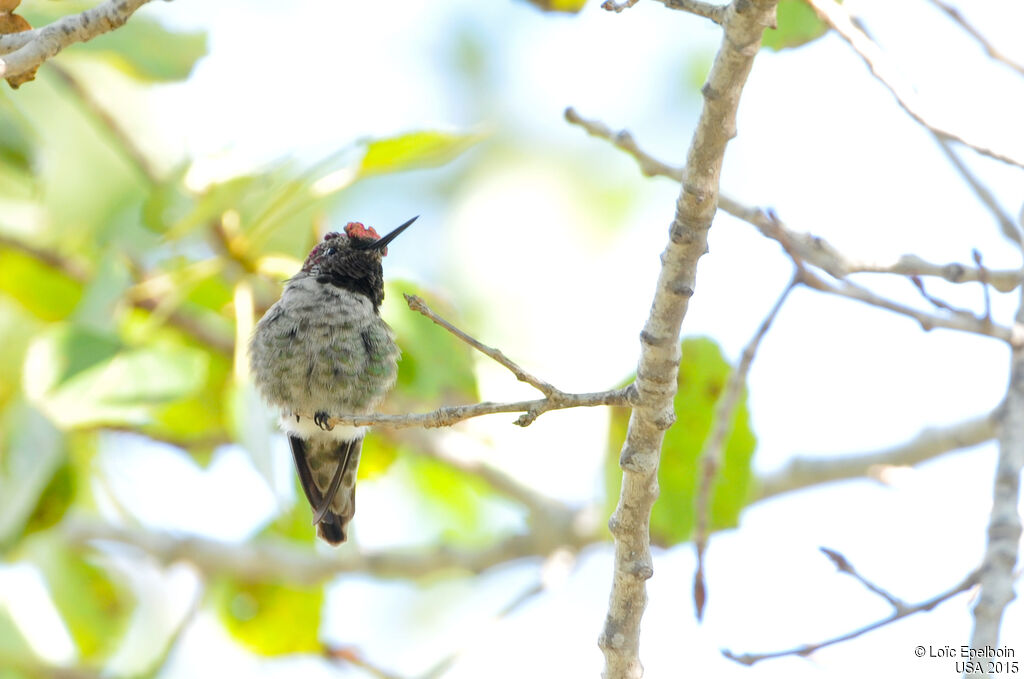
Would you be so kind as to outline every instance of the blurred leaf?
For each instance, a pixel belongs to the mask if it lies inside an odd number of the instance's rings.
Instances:
[[[20,678],[24,676],[10,669],[8,674],[4,673],[7,659],[27,659],[33,657],[31,650],[5,606],[0,606],[0,679]]]
[[[83,657],[87,659],[103,658],[116,648],[121,635],[125,631],[132,608],[132,599],[128,593],[120,589],[107,571],[85,560],[80,553],[71,550],[55,535],[41,534],[29,544],[27,555],[40,569],[48,585],[56,607]]]
[[[776,51],[800,46],[819,38],[827,32],[828,28],[827,24],[819,18],[813,8],[804,0],[779,0],[777,7],[777,29],[765,29],[762,38],[762,46]]]
[[[76,45],[74,55],[88,54],[101,58],[131,76],[146,81],[171,81],[185,79],[191,72],[197,61],[207,53],[207,41],[205,33],[172,31],[155,20],[136,14],[122,27],[101,35],[90,41]],[[24,12],[31,22],[37,26],[48,24],[61,17],[80,12],[96,3],[63,1],[58,3],[33,3],[32,10]]]
[[[357,175],[361,177],[439,166],[449,162],[483,138],[481,134],[463,134],[434,131],[417,131],[393,137],[369,141]]]
[[[399,451],[397,442],[384,431],[380,431],[364,439],[362,454],[357,474],[357,480],[367,480],[376,478],[384,474],[398,458]]]
[[[7,97],[0,97],[0,162],[22,171],[29,171],[34,157],[34,140],[27,128],[22,117]]]
[[[36,338],[27,353],[22,385],[27,397],[63,428],[102,424],[142,425],[151,421],[153,408],[195,393],[204,383],[207,360],[205,352],[169,343],[133,348],[122,347],[116,337],[62,323]]]
[[[0,295],[0,346],[4,347],[0,354],[0,410],[2,410],[20,394],[21,372],[25,353],[33,337],[39,330],[41,323],[22,308],[6,297]]]
[[[141,212],[143,224],[149,229],[158,233],[164,233],[175,223],[185,218],[194,207],[195,203],[195,196],[185,188],[184,182],[189,166],[186,162],[182,164],[163,177],[161,181],[154,185],[143,203]]]
[[[19,302],[25,309],[40,319],[50,321],[63,319],[70,315],[81,298],[82,288],[75,280],[25,254],[0,246],[0,290]]]
[[[324,588],[262,583],[240,583],[225,580],[220,583],[215,599],[219,616],[233,637],[254,652],[264,655],[278,655],[298,653],[320,653],[323,647],[319,639],[319,630],[324,599]]]
[[[531,4],[545,11],[572,13],[578,13],[584,6],[587,0],[527,0]]]
[[[667,546],[688,540],[694,528],[698,457],[711,428],[715,404],[726,383],[731,369],[717,344],[709,338],[687,338],[683,340],[678,383],[679,390],[675,400],[676,424],[666,433],[659,469],[660,495],[651,513],[651,542]],[[745,393],[735,412],[732,430],[724,448],[723,457],[711,498],[711,528],[715,530],[735,526],[746,503],[751,482],[751,459],[757,442],[751,429]],[[618,459],[628,426],[629,410],[617,407],[612,413],[606,469],[607,512],[612,513],[618,500],[622,477]]]
[[[423,502],[422,513],[442,526],[442,534],[447,541],[465,544],[475,544],[487,541],[493,537],[487,529],[487,517],[488,501],[500,499],[490,486],[477,477],[460,471],[424,456],[413,454],[405,454],[400,459],[404,471]]]
[[[24,531],[26,535],[46,530],[56,524],[63,518],[71,504],[75,493],[75,474],[72,464],[66,463],[58,468],[41,494],[34,510],[26,523]]]
[[[396,332],[398,344],[402,351],[399,368],[396,398],[416,408],[429,408],[452,403],[471,402],[477,400],[477,388],[471,349],[444,329],[418,313],[410,311],[402,293],[419,295],[440,315],[453,321],[455,315],[447,304],[408,281],[392,280],[385,283],[385,299],[380,314]]]
[[[24,403],[16,402],[4,412],[0,456],[0,547],[8,546],[23,530],[26,523],[40,505],[40,500],[65,456],[65,445],[63,436],[40,412]]]

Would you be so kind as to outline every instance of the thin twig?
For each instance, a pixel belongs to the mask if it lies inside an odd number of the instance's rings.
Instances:
[[[911,282],[923,298],[938,309],[948,311],[954,314],[964,314],[970,316],[974,316],[970,312],[964,309],[958,308],[951,305],[945,301],[928,293],[925,288],[922,279],[918,276],[914,275],[909,277]]]
[[[614,2],[614,0],[607,0],[600,6],[605,10],[619,13],[634,6],[640,0],[625,0],[624,2],[618,3]]]
[[[980,44],[990,58],[1005,65],[1014,70],[1020,75],[1024,75],[1024,66],[1008,57],[1003,53],[995,48],[987,38],[963,17],[959,10],[939,0],[930,0],[934,5],[946,13],[972,37]]]
[[[989,284],[1001,292],[1010,292],[1024,281],[1024,269],[982,270],[957,263],[939,264],[926,261],[915,255],[905,255],[892,262],[854,260],[844,255],[822,238],[811,234],[792,231],[777,219],[772,219],[767,211],[746,205],[725,194],[719,194],[719,209],[754,226],[764,235],[777,240],[785,239],[789,246],[797,252],[802,260],[824,270],[838,279],[853,273],[881,273],[937,277],[953,283],[978,282],[983,275]],[[682,177],[682,168],[665,163],[644,152],[627,130],[614,131],[602,122],[583,118],[570,107],[565,113],[566,121],[581,127],[593,136],[604,139],[633,157],[644,176],[662,176],[679,182]]]
[[[780,470],[760,475],[754,502],[760,501],[802,489],[826,483],[878,475],[873,471],[886,467],[915,465],[951,452],[976,446],[993,440],[997,433],[997,423],[1000,409],[985,415],[947,426],[926,428],[907,442],[876,451],[816,458],[808,457],[794,457]]]
[[[709,19],[715,23],[721,25],[725,19],[725,15],[729,5],[719,5],[699,0],[656,0],[663,4],[668,8],[688,12]]]
[[[913,119],[939,136],[960,143],[973,149],[977,152],[1003,162],[1024,168],[1024,159],[1000,151],[973,137],[970,131],[958,131],[944,121],[938,119],[939,114],[937,110],[926,107],[910,83],[905,80],[874,41],[856,25],[845,8],[833,0],[807,0],[824,20],[842,37],[865,62],[875,77],[890,90],[899,104]]]
[[[896,612],[907,610],[907,604],[884,589],[870,581],[859,573],[846,558],[846,557],[837,551],[824,547],[819,547],[819,550],[829,558],[839,571],[847,574],[854,578],[870,591],[884,599],[892,606]]]
[[[927,331],[937,328],[942,328],[997,338],[1013,345],[1019,344],[1024,339],[1010,328],[985,321],[965,312],[944,315],[930,314],[888,299],[860,286],[844,280],[833,284],[806,269],[802,274],[801,282],[810,287],[819,291],[856,300],[870,305],[886,309],[913,319],[918,322],[923,330]]]
[[[988,273],[983,264],[982,256],[979,250],[973,248],[972,253],[972,257],[979,271],[979,281],[983,290],[984,312],[983,320],[992,323],[992,312],[988,281]]]
[[[115,29],[124,24],[135,11],[150,0],[109,0],[105,3],[76,14],[66,16],[44,27],[0,38],[0,54],[7,55],[0,59],[0,77],[11,78],[33,70],[71,44],[87,41],[101,34]]]
[[[542,392],[546,397],[557,397],[563,393],[546,382],[528,373],[515,363],[506,357],[500,350],[484,345],[437,314],[418,296],[406,294],[404,296],[408,304],[409,308],[420,313],[464,342],[506,368],[514,374],[518,380],[527,383]]]
[[[359,415],[343,414],[331,417],[328,422],[332,426],[342,424],[354,426],[385,426],[395,428],[417,427],[428,428],[447,427],[467,419],[498,413],[525,413],[514,422],[521,426],[527,426],[535,420],[537,415],[550,411],[578,407],[609,406],[628,406],[635,402],[635,387],[630,385],[625,388],[593,393],[563,393],[557,402],[548,398],[507,403],[484,402],[468,405],[442,407],[426,413],[394,415]],[[311,419],[313,414],[298,413]]]
[[[798,282],[798,273],[788,284],[762,322],[754,335],[745,347],[737,366],[731,373],[727,383],[716,404],[712,428],[699,458],[700,472],[695,507],[695,528],[694,539],[697,563],[693,590],[698,621],[702,619],[707,592],[707,588],[704,576],[704,559],[710,535],[709,526],[710,502],[711,494],[719,468],[726,440],[731,431],[735,413],[754,358],[761,342],[777,316],[789,294]]]
[[[970,187],[984,206],[991,212],[999,225],[1001,231],[1005,236],[1019,247],[1024,247],[1024,237],[1014,220],[1002,207],[994,195],[970,170],[953,149],[949,141],[940,135],[933,132],[933,136],[947,158],[964,180]]]
[[[511,403],[498,403],[486,402],[467,405],[442,407],[428,413],[396,415],[356,415],[344,414],[332,415],[328,422],[332,427],[339,424],[358,426],[382,425],[393,428],[419,427],[426,428],[446,427],[467,419],[490,414],[517,412],[525,413],[514,422],[519,426],[530,426],[540,415],[549,411],[570,408],[609,405],[632,405],[635,401],[635,388],[632,384],[624,388],[592,393],[564,393],[546,382],[528,373],[498,350],[481,343],[438,315],[420,298],[414,295],[405,295],[410,308],[422,314],[460,339],[506,368],[520,380],[536,388],[545,394],[545,398]],[[301,416],[310,417],[310,413],[296,413]]]
[[[738,655],[729,650],[722,650],[724,656],[736,662],[749,666],[764,660],[789,656],[798,656],[805,657],[820,649],[852,639],[885,626],[902,619],[921,612],[929,611],[945,601],[973,587],[978,581],[978,572],[972,572],[961,582],[949,590],[918,604],[905,606],[902,610],[896,610],[890,616],[845,634],[823,641],[781,651],[753,654],[749,653]]]

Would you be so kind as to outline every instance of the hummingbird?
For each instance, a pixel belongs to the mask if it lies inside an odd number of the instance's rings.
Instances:
[[[256,327],[250,342],[250,365],[255,384],[266,401],[280,410],[280,426],[287,435],[300,483],[312,508],[317,534],[329,544],[339,545],[347,539],[347,527],[355,513],[355,480],[366,428],[330,424],[332,414],[371,414],[396,382],[399,352],[392,329],[380,318],[379,309],[384,297],[382,263],[388,244],[416,220],[415,216],[383,237],[360,222],[349,222],[341,232],[330,232],[310,251],[300,271],[286,282],[280,299],[269,308]]]

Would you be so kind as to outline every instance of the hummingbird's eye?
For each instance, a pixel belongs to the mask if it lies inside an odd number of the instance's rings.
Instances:
[[[338,251],[337,250],[333,245],[325,250],[325,256],[330,256],[336,253]]]

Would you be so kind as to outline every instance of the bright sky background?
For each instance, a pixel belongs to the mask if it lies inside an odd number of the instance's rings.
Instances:
[[[646,1],[616,16],[592,1],[579,17],[548,16],[517,0],[427,0],[387,3],[239,0],[179,0],[143,10],[174,25],[208,30],[212,49],[188,82],[154,91],[152,105],[167,141],[214,173],[237,171],[284,156],[315,160],[361,137],[428,128],[485,130],[516,149],[440,201],[426,190],[444,171],[373,180],[347,195],[337,220],[358,219],[385,226],[424,215],[387,259],[387,274],[421,281],[452,299],[475,333],[563,389],[591,391],[617,383],[633,371],[678,187],[667,179],[643,180],[631,159],[561,120],[567,104],[616,128],[629,127],[644,148],[668,162],[681,163],[700,107],[697,88],[721,34],[708,22]],[[709,601],[704,625],[695,624],[690,593],[694,562],[690,545],[656,553],[641,646],[648,677],[856,677],[881,669],[889,676],[955,676],[952,662],[914,658],[914,645],[959,646],[969,640],[969,597],[805,659],[772,660],[748,669],[723,659],[718,650],[776,651],[841,633],[889,614],[888,605],[836,570],[816,551],[821,544],[843,552],[862,573],[912,603],[958,583],[981,559],[996,449],[986,446],[899,474],[891,488],[861,480],[794,494],[746,510],[740,529],[714,536],[709,555]],[[839,37],[830,35],[803,49],[759,55],[742,99],[737,136],[727,152],[722,188],[743,203],[774,207],[790,228],[822,235],[848,253],[889,259],[910,251],[932,260],[968,262],[975,247],[990,267],[1019,266],[1021,260],[924,130],[911,120]],[[749,380],[758,470],[772,470],[797,454],[827,455],[874,449],[907,439],[926,426],[956,422],[994,408],[1005,391],[1008,353],[998,342],[944,331],[923,334],[909,319],[798,289],[763,344]],[[376,664],[412,676],[453,651],[463,651],[448,677],[598,676],[604,661],[595,643],[605,614],[611,571],[611,546],[585,550],[569,574],[551,576],[550,590],[500,620],[496,613],[538,580],[538,563],[507,564],[477,581],[445,580],[425,585],[341,577],[328,597],[326,638],[362,649]],[[974,43],[925,1],[847,0],[930,105],[1024,156],[1024,78],[988,60]],[[241,450],[225,450],[205,473],[172,449],[136,457],[136,442],[120,437],[107,457],[117,498],[132,505],[146,524],[242,540],[270,516],[276,500]],[[524,431],[498,415],[442,435],[454,450],[487,458],[543,492],[581,504],[599,489],[607,413],[597,410],[549,414]],[[786,257],[751,228],[723,214],[712,229],[683,333],[711,335],[734,361],[792,273]],[[308,659],[263,661],[238,648],[205,612],[185,636],[163,677],[362,677]],[[401,485],[385,480],[362,484],[356,530],[363,547],[384,547],[407,540],[416,519],[400,499]],[[1024,5],[987,0],[968,4],[971,18],[1001,50],[1024,62]],[[187,570],[133,574],[141,583],[167,580],[173,595],[145,599],[139,620],[173,621],[194,585]],[[622,220],[578,201],[565,167],[584,167],[576,181],[599,181],[636,198]],[[1024,172],[960,151],[1014,215],[1024,200]],[[498,368],[480,363],[484,399],[506,400],[529,393]],[[473,49],[482,58],[476,86],[491,94],[480,111],[451,64]],[[1007,614],[1002,633],[1024,663],[1024,607],[1018,602]],[[981,290],[932,284],[932,292],[980,310]],[[218,503],[225,483],[234,484],[252,525]],[[896,279],[878,289],[917,304],[911,284]],[[282,488],[291,488],[282,437],[276,437]],[[996,308],[1007,323],[1015,300],[996,297]],[[173,489],[194,488],[188,508]],[[120,667],[141,661],[127,652]]]

